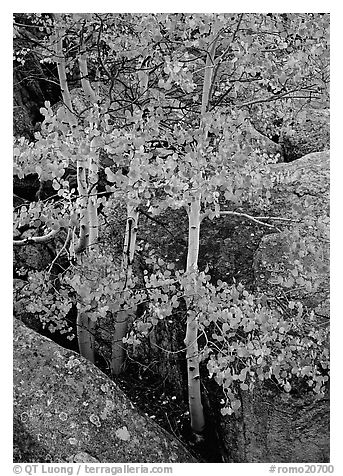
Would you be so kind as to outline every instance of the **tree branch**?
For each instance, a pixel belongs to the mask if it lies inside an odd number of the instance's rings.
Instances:
[[[211,98],[218,70],[222,62],[229,51],[230,51],[232,43],[233,43],[240,27],[243,17],[244,13],[241,13],[235,30],[232,36],[231,40],[229,44],[222,54],[215,60],[215,65],[212,77],[212,81],[210,90],[209,94],[209,98]]]
[[[286,218],[278,217],[254,217],[248,214],[240,212],[230,211],[221,211],[218,213],[222,216],[226,215],[230,215],[242,217],[246,218],[252,221],[265,226],[269,228],[273,228],[281,232],[279,228],[274,225],[272,225],[260,220],[266,220],[275,219],[283,221],[291,222],[296,220]]]
[[[46,235],[42,236],[30,237],[20,240],[14,240],[13,243],[14,246],[21,246],[29,244],[37,244],[46,243],[52,240],[61,230],[61,228],[60,228],[56,230],[53,230]]]
[[[50,266],[48,270],[48,274],[50,273],[53,267],[53,266],[59,257],[63,252],[65,250],[71,239],[72,233],[71,228],[68,228],[68,231],[66,239],[62,247],[56,255],[52,262],[51,262]]]

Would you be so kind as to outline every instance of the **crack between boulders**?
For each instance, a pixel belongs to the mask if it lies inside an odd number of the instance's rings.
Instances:
[[[301,198],[305,196],[311,196],[317,198],[318,198],[318,194],[316,194],[309,192],[302,192],[304,193],[298,192],[294,190],[293,193],[294,194],[298,197]]]

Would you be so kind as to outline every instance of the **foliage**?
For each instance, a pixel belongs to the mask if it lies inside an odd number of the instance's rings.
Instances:
[[[58,279],[52,280],[50,274],[45,271],[28,272],[27,282],[20,290],[19,297],[19,301],[24,302],[25,310],[38,316],[44,327],[47,327],[52,334],[57,331],[62,334],[67,333],[70,340],[74,338],[73,329],[67,319],[67,315],[71,309],[74,302],[74,297],[69,288],[63,287]]]
[[[44,201],[40,200],[15,210],[16,237],[24,227],[33,227],[43,236],[53,230],[66,233],[65,243],[59,251],[67,254],[70,266],[54,278],[50,269],[45,273],[30,274],[28,284],[23,292],[29,301],[28,309],[39,314],[44,321],[51,321],[54,328],[64,329],[64,319],[73,304],[93,322],[144,303],[148,311],[134,322],[132,332],[125,339],[125,343],[138,345],[141,335],[147,335],[158,321],[170,316],[182,303],[186,303],[188,322],[197,322],[202,357],[210,374],[223,388],[226,399],[223,414],[230,414],[239,408],[237,389],[252,390],[257,380],[273,379],[288,393],[291,389],[293,380],[302,376],[318,394],[327,378],[326,330],[311,327],[315,319],[297,303],[290,302],[287,318],[268,307],[261,297],[251,295],[240,285],[231,286],[226,282],[211,283],[209,275],[196,269],[186,272],[160,258],[143,243],[142,248],[146,268],[141,276],[122,266],[109,249],[96,242],[81,250],[77,244],[85,230],[86,211],[91,210],[96,219],[88,229],[98,227],[104,235],[109,218],[124,203],[136,212],[141,209],[154,217],[168,209],[185,209],[190,217],[194,204],[198,201],[197,228],[204,217],[214,221],[226,213],[239,214],[246,203],[258,210],[267,210],[274,181],[269,165],[278,158],[265,156],[263,142],[256,142],[248,127],[253,111],[258,118],[270,103],[281,102],[288,111],[326,93],[326,83],[321,80],[327,69],[327,16],[318,14],[63,14],[45,16],[29,15],[26,20],[40,33],[33,49],[43,63],[57,63],[64,103],[53,106],[47,101],[40,110],[44,120],[33,142],[16,138],[14,150],[14,174],[21,178],[33,173],[43,182],[51,181],[55,195]],[[299,235],[288,276],[281,282],[289,287],[303,279],[303,250],[307,254],[308,242]],[[67,94],[68,82],[81,82],[82,93],[72,96]],[[23,48],[16,56],[16,61],[26,62]],[[210,84],[204,84],[210,67],[212,76]],[[22,28],[16,25],[16,36],[25,35]],[[63,55],[55,53],[60,43]],[[310,250],[317,261],[318,250]]]
[[[252,295],[240,284],[230,286],[226,281],[219,281],[215,284],[211,283],[211,276],[202,272],[198,274],[196,291],[194,294],[193,278],[175,269],[173,264],[168,264],[153,256],[153,272],[149,275],[145,271],[145,287],[149,300],[148,312],[136,321],[126,342],[138,346],[142,339],[146,338],[158,321],[169,317],[186,299],[188,303],[188,312],[199,324],[200,359],[206,364],[209,375],[222,387],[225,397],[222,410],[222,414],[231,414],[240,407],[239,389],[245,391],[252,391],[257,382],[273,379],[281,390],[290,393],[293,385],[298,386],[299,379],[305,380],[308,386],[317,394],[323,394],[328,378],[329,359],[328,350],[328,327],[319,323],[313,312],[306,309],[301,302],[288,301],[284,310],[276,309],[265,295]]]

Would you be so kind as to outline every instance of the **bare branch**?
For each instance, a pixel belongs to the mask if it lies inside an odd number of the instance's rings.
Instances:
[[[57,254],[51,263],[51,264],[48,270],[48,275],[51,271],[53,266],[59,257],[63,252],[66,248],[69,243],[70,239],[71,241],[71,236],[72,232],[71,228],[68,228],[68,231],[66,239],[62,247]]]
[[[290,90],[280,94],[274,94],[268,97],[254,100],[243,103],[237,105],[238,108],[250,106],[256,104],[264,103],[269,102],[276,101],[282,99],[293,99],[298,97],[299,98],[309,98],[306,96],[295,96],[292,94],[298,93],[300,94],[305,89],[303,88],[297,88]],[[306,91],[310,92],[311,94],[311,91],[305,90]]]
[[[235,30],[232,36],[231,40],[229,44],[222,54],[215,60],[215,65],[212,78],[212,82],[210,91],[209,96],[210,99],[211,97],[218,70],[223,61],[230,50],[233,42],[234,42],[236,36],[241,24],[243,17],[244,13],[241,13]]]
[[[61,230],[61,228],[60,228],[56,230],[53,230],[46,235],[42,236],[30,237],[20,240],[14,240],[13,243],[14,246],[21,246],[29,244],[37,244],[46,243],[52,240]]]
[[[260,220],[269,220],[274,219],[288,222],[297,221],[292,219],[279,217],[254,217],[248,214],[240,212],[230,211],[221,211],[218,213],[222,216],[227,215],[232,215],[246,218],[252,221],[265,226],[269,228],[273,228],[277,230],[277,231],[281,231],[279,228],[274,225],[265,222]]]

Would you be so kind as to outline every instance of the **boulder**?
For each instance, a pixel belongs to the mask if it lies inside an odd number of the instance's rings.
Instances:
[[[52,260],[53,248],[51,249],[48,244],[30,244],[30,243],[15,248],[13,255],[14,267],[16,271],[22,268],[37,271],[41,271],[47,268],[50,264]],[[20,239],[30,238],[32,236],[38,236],[33,233],[26,232],[21,235]]]
[[[292,121],[285,126],[281,128],[279,141],[283,151],[286,162],[290,162],[300,158],[311,153],[319,151],[328,151],[330,147],[330,110],[327,108],[312,106],[304,109],[294,117]]]
[[[242,408],[241,414],[237,417],[226,417],[222,419],[220,427],[223,445],[226,449],[226,462],[264,463],[328,463],[330,459],[330,418],[329,397],[318,398],[310,394],[298,395],[281,394],[277,391],[264,386],[254,390],[253,395],[243,391],[241,396]]]
[[[180,443],[156,424],[138,412],[130,401],[114,382],[92,364],[75,353],[65,349],[24,326],[21,322],[15,319],[14,326],[14,462],[86,462],[115,463],[133,462],[138,463],[166,463],[197,462]]]
[[[300,300],[315,312],[316,318],[323,326],[328,324],[329,308],[329,152],[318,152],[309,154],[293,162],[272,165],[275,174],[276,186],[272,193],[270,209],[266,215],[295,220],[281,226],[282,232],[267,234],[262,237],[259,246],[255,252],[253,264],[255,277],[255,288],[268,294],[271,298],[286,296],[286,301],[292,299]],[[252,393],[241,391],[241,412],[237,415],[221,417],[219,425],[219,431],[224,450],[226,462],[264,462],[284,463],[329,462],[329,432],[330,414],[328,393],[322,398],[315,396],[307,389],[298,387],[289,394],[283,394],[270,383],[265,382],[254,389]],[[296,282],[299,276],[293,276],[293,281],[287,282],[292,271],[296,275],[293,262],[299,256],[299,246],[295,247],[303,238],[312,251],[300,250],[303,254],[298,261],[303,267],[303,273],[314,286],[309,288]],[[278,282],[279,276],[283,278],[282,284]],[[278,224],[282,221],[272,221]]]
[[[260,131],[249,121],[247,121],[243,129],[245,131],[246,137],[254,147],[256,147],[262,151],[269,159],[274,160],[279,163],[281,163],[284,161],[283,150],[282,146],[276,142],[272,140],[265,134]]]
[[[329,163],[329,152],[318,152],[309,154],[293,162],[273,165],[277,183],[271,199],[270,215],[293,220],[283,229],[282,233],[275,233],[264,236],[254,256],[254,269],[256,286],[264,291],[269,290],[275,295],[280,289],[286,290],[289,298],[300,300],[307,306],[318,314],[327,318],[329,314]]]

